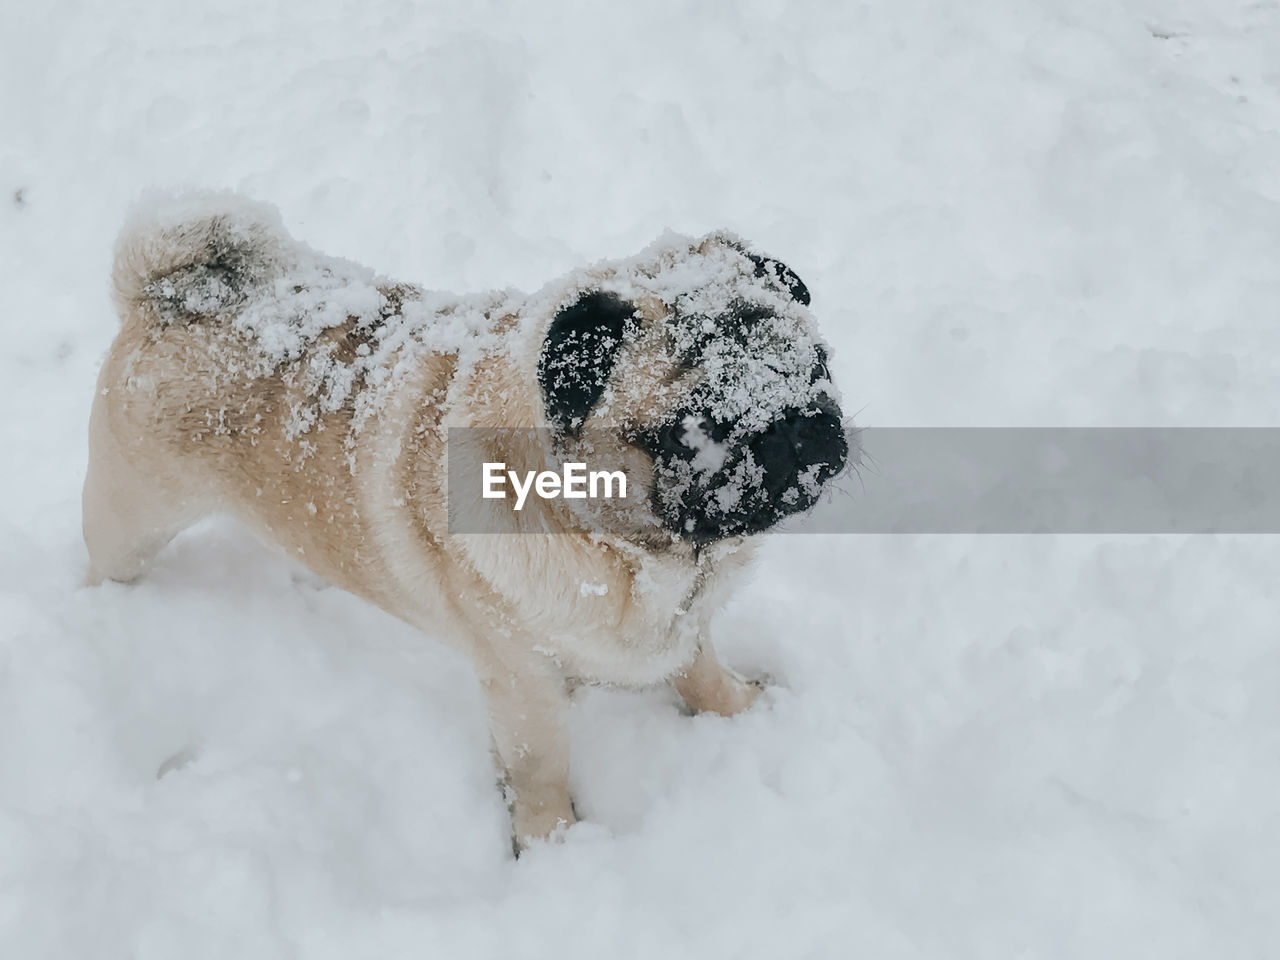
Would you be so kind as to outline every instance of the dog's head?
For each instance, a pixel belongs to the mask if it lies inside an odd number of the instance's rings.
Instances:
[[[837,396],[827,365],[827,350],[813,328],[806,285],[783,262],[754,252],[729,234],[714,234],[699,241],[665,240],[631,261],[599,268],[554,314],[542,340],[537,372],[547,421],[565,447],[602,433],[642,455],[650,517],[667,535],[699,545],[762,531],[816,503],[824,484],[844,469],[849,453]]]

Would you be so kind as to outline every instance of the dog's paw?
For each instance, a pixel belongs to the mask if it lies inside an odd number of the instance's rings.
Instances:
[[[729,717],[739,714],[749,708],[771,683],[771,678],[748,679],[719,663],[712,653],[703,649],[686,670],[674,675],[675,688],[693,713],[709,713]]]
[[[561,842],[569,828],[578,823],[578,816],[571,798],[567,796],[547,798],[540,802],[524,801],[508,787],[504,787],[511,818],[513,855],[518,859],[523,852],[535,844]]]
[[[767,684],[764,679],[747,679],[732,671],[726,671],[724,680],[717,694],[706,709],[723,716],[733,716],[750,708],[764,691]]]
[[[568,818],[561,816],[554,817],[541,815],[520,816],[513,812],[513,827],[512,844],[513,856],[517,859],[533,846],[563,842],[569,829],[578,822],[574,813],[570,811]]]
[[[733,671],[725,669],[713,684],[701,688],[686,698],[695,713],[709,713],[721,716],[732,717],[749,709],[766,689],[766,680],[747,679]]]

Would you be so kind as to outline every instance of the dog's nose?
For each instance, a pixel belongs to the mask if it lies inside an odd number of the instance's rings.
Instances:
[[[816,479],[822,481],[838,473],[844,468],[848,449],[840,417],[836,411],[824,408],[813,412],[789,411],[749,444],[757,462],[765,471],[767,486],[784,490],[791,486],[800,474],[814,467],[818,468]]]
[[[731,427],[701,414],[689,413],[641,438],[658,463],[678,479],[672,489],[678,492],[679,501],[667,502],[655,485],[659,514],[670,528],[697,542],[705,543],[731,536],[747,535],[767,530],[788,516],[808,509],[817,501],[823,484],[844,469],[849,451],[838,406],[824,397],[815,408],[787,410],[765,429],[733,442]],[[702,450],[719,448],[724,462],[711,468],[706,478],[691,483],[676,465],[694,463]]]

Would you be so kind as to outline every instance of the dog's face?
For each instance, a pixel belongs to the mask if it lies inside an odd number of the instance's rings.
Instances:
[[[827,351],[811,325],[808,288],[780,261],[754,253],[729,235],[715,234],[696,242],[665,241],[634,260],[599,271],[591,284],[555,314],[542,341],[537,374],[548,422],[569,448],[586,436],[608,436],[643,458],[650,522],[671,537],[700,544],[762,531],[816,503],[824,484],[844,469],[849,452],[836,392],[827,367]]]

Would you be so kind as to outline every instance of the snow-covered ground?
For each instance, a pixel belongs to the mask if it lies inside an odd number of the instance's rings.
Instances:
[[[303,573],[225,521],[188,531],[140,585],[84,589],[79,496],[93,376],[116,325],[106,292],[111,240],[133,196],[152,184],[232,187],[278,204],[291,231],[315,246],[442,289],[530,288],[591,259],[632,254],[663,230],[734,229],[791,265],[810,287],[847,405],[868,425],[1280,425],[1280,6],[1273,0],[1032,0],[686,3],[340,2],[7,0],[0,8],[0,846],[0,957],[17,960],[487,957],[1260,958],[1280,954],[1280,537],[774,537],[750,587],[717,620],[716,639],[731,664],[778,679],[766,702],[735,720],[680,715],[667,691],[585,690],[573,717],[578,824],[564,841],[511,861],[480,694],[466,664],[441,644]]]

